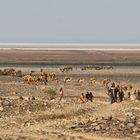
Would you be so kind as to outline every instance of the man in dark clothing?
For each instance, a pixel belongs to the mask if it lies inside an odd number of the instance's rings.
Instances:
[[[136,93],[135,91],[136,100],[140,100],[140,93],[139,89]]]
[[[124,99],[124,94],[123,89],[124,88],[120,87],[118,93],[119,100],[121,103]]]
[[[117,88],[117,94],[118,102],[122,102],[124,97],[124,93],[122,87],[121,88],[118,84],[116,88]]]
[[[111,87],[109,88],[108,89],[108,94],[110,98],[111,104],[117,102],[117,88],[115,87],[115,83],[112,83]]]
[[[110,88],[108,86],[108,93],[107,93],[110,99],[110,103],[112,104],[114,102],[113,95]]]
[[[93,95],[91,91],[89,94],[89,99],[92,103],[93,97]]]
[[[87,92],[85,96],[85,97],[88,102],[89,98],[90,95],[88,91]]]

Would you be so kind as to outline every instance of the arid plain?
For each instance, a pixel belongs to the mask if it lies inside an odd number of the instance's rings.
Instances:
[[[129,98],[130,99],[125,98],[124,101],[112,104],[111,105],[107,93],[107,88],[103,84],[103,79],[110,79],[110,81],[123,86],[133,86],[131,93],[133,96],[134,90],[140,90],[140,51],[131,51],[107,50],[109,51],[101,50],[30,50],[10,49],[11,50],[0,49],[0,67],[1,71],[0,78],[0,139],[12,139],[51,140],[108,140],[133,139],[140,140],[140,101]],[[32,72],[36,77],[40,75],[40,69],[42,69],[48,74],[56,73],[56,80],[49,79],[46,85],[42,82],[35,82],[37,81],[29,82],[23,81],[23,75],[28,75]],[[78,99],[82,92],[84,95],[87,91],[91,91],[94,95],[93,102],[87,102],[83,103]],[[3,74],[4,69],[13,69],[16,71],[21,71],[22,75],[16,75],[9,73]],[[91,66],[101,67],[109,65],[113,67],[108,69],[100,68],[102,69],[88,68]],[[58,91],[62,87],[64,91],[64,96],[60,102],[59,100],[60,96]],[[61,68],[73,67],[72,69],[67,71],[62,72]],[[71,80],[65,83],[64,80],[67,76]],[[96,79],[96,83],[91,83],[89,79]],[[82,78],[81,82],[77,81]],[[84,67],[88,67],[83,70]]]

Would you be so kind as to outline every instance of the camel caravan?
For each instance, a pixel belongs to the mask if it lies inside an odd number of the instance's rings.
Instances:
[[[83,84],[87,81],[83,78],[81,78],[74,80],[73,78],[69,77],[65,77],[64,79],[64,83],[65,85],[68,84],[72,83],[76,85],[78,84],[79,85]],[[90,85],[95,85],[97,81],[98,80],[94,78],[90,78],[89,81],[90,82],[86,82]]]
[[[103,87],[107,91],[111,101],[111,103],[118,102],[118,100],[121,101],[125,99],[138,100],[140,100],[140,90],[136,90],[134,91],[131,89],[133,89],[132,85],[126,85],[120,84],[124,82],[122,81],[121,81],[118,83],[113,83],[115,82],[108,78],[101,80],[99,80],[93,77],[91,78],[83,78],[81,77],[77,79],[77,78],[66,76],[61,78],[56,75],[55,73],[51,72],[52,73],[47,73],[42,69],[40,70],[40,74],[36,75],[35,72],[36,71],[31,71],[30,74],[22,74],[24,73],[20,70],[16,70],[12,68],[5,68],[7,69],[0,70],[0,75],[4,76],[21,77],[24,82],[30,84],[42,84],[48,85],[48,82],[51,82],[55,84],[60,84],[58,83],[62,82],[61,84],[67,85],[80,86],[85,85],[89,85],[93,86],[97,84],[98,84],[99,87]],[[68,69],[70,69],[69,67]]]
[[[43,70],[42,68],[39,75],[40,76],[34,76],[36,75],[32,73],[34,73],[34,71],[31,71],[31,73],[22,77],[23,81],[29,83],[27,84],[36,83],[40,83],[38,82],[43,83],[46,85],[48,81],[56,81],[57,84],[59,80],[57,79],[59,78],[57,78],[55,73],[49,73],[49,74],[44,71]]]
[[[73,70],[73,68],[71,67],[63,67],[59,68],[61,72],[65,73],[63,72],[69,72]]]
[[[65,76],[64,79],[61,79],[57,76],[56,75],[55,73],[51,73],[47,74],[47,73],[41,70],[41,72],[39,76],[36,76],[33,74],[32,73],[28,75],[25,75],[22,77],[23,81],[29,84],[34,83],[40,83],[38,82],[42,83],[47,84],[48,81],[52,81],[56,83],[57,84],[59,84],[61,81],[62,80],[62,83],[65,85],[80,85],[84,84],[88,83],[86,84],[93,86],[91,85],[96,85],[97,83],[106,88],[111,81],[110,79],[103,79],[103,81],[99,81],[95,78],[91,78],[87,79],[81,78],[76,79],[72,77]]]
[[[16,70],[12,68],[5,68],[7,69],[0,70],[0,75],[14,76],[21,77],[23,76],[23,74],[21,70]]]
[[[102,70],[103,69],[108,70],[113,69],[113,67],[108,65],[106,66],[92,65],[87,65],[89,66],[85,66],[81,68],[82,72],[84,70]]]
[[[103,79],[102,81],[98,81],[97,79],[93,77],[94,78],[85,79],[81,77],[81,78],[76,79],[72,77],[66,76],[65,75],[64,79],[60,79],[61,78],[56,75],[56,74],[52,72],[53,73],[47,73],[42,69],[40,70],[40,74],[35,74],[35,71],[31,70],[29,74],[22,74],[24,73],[20,70],[16,70],[12,68],[0,70],[0,75],[11,76],[22,77],[22,79],[24,82],[29,84],[34,83],[42,83],[46,84],[49,82],[47,81],[52,81],[56,83],[57,84],[62,80],[62,81],[64,85],[71,84],[77,84],[82,85],[83,83],[86,84],[86,83],[90,85],[94,85],[98,83],[97,82],[103,86],[104,87],[108,87],[108,84],[112,82],[111,81],[110,79]],[[70,67],[64,67],[64,69],[68,69],[72,70],[72,68]]]

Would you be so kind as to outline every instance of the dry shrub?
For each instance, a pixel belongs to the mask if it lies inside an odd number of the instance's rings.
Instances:
[[[44,115],[39,115],[33,119],[39,122],[40,121],[48,120],[49,119],[53,120],[58,119],[66,119],[68,117],[64,114],[42,114]]]
[[[54,99],[56,97],[57,93],[54,89],[50,89],[44,92],[47,93],[49,96],[50,100]]]

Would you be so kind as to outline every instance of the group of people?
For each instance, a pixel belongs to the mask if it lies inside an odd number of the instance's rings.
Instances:
[[[140,100],[140,91],[139,90],[135,90],[133,94],[132,91],[132,86],[129,87],[129,90],[127,87],[123,87],[125,88],[119,86],[118,84],[116,87],[114,82],[113,84],[112,82],[111,87],[108,87],[108,91],[107,94],[108,94],[110,98],[110,102],[111,104],[117,102],[121,102],[125,99],[129,99],[130,98],[132,100]]]
[[[83,92],[80,96],[80,100],[83,104],[84,103],[89,101],[92,102],[94,96],[93,96],[92,92],[88,92],[88,90],[84,96],[84,94]]]
[[[116,87],[115,83],[112,83],[110,87],[108,87],[107,95],[108,95],[110,99],[110,103],[112,104],[116,102],[121,102],[125,99],[127,98],[127,99],[132,97],[135,96],[135,99],[140,101],[140,90],[135,90],[133,95],[131,92],[132,90],[132,86],[128,87],[130,88],[128,90],[127,87],[124,88],[118,85]],[[94,97],[92,92],[87,91],[86,94],[82,93],[81,94],[79,98],[82,103],[88,102],[88,101],[92,102]],[[62,89],[61,87],[59,91],[60,95],[60,100],[58,101],[61,101],[64,95],[63,87]]]
[[[88,92],[88,90],[84,96],[84,93],[81,94],[79,98],[81,99],[79,100],[83,103],[90,101],[91,103],[93,101],[93,97],[94,97],[92,93],[93,92]],[[59,91],[59,97],[60,95],[59,103],[61,101],[64,96],[64,92],[62,86]]]
[[[111,87],[108,87],[108,91],[107,94],[108,94],[110,98],[110,102],[111,104],[119,101],[120,102],[122,102],[124,98],[124,94],[123,90],[118,84],[116,87],[114,82],[113,84],[112,82]]]

